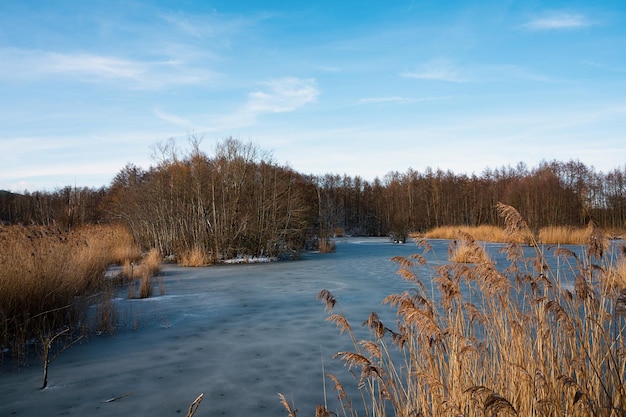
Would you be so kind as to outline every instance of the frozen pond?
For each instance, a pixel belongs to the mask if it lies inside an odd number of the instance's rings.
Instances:
[[[286,412],[280,403],[277,395],[280,391],[297,407],[300,416],[313,416],[316,405],[324,402],[322,370],[335,373],[346,385],[353,385],[346,369],[331,356],[338,351],[351,349],[348,338],[339,334],[333,323],[327,322],[323,306],[316,296],[323,288],[331,291],[355,329],[367,336],[361,325],[371,311],[377,311],[383,320],[393,327],[394,315],[390,307],[380,304],[385,296],[409,287],[396,273],[398,267],[389,260],[394,256],[421,252],[414,244],[396,245],[385,239],[352,239],[338,240],[336,252],[331,254],[305,254],[300,260],[263,264],[214,266],[205,268],[184,268],[165,265],[163,272],[165,295],[143,300],[128,300],[123,291],[117,301],[122,328],[114,336],[95,336],[61,354],[50,366],[49,387],[43,391],[38,389],[41,383],[41,367],[36,361],[30,366],[18,369],[0,368],[0,416],[99,416],[122,415],[147,416],[185,416],[190,403],[201,393],[206,394],[195,416],[286,416]],[[429,256],[446,261],[448,241],[431,241],[435,252]],[[339,411],[331,385],[327,384],[329,409]],[[496,246],[490,246],[490,253],[497,259]]]

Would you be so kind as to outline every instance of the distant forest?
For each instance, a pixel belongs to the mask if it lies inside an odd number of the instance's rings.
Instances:
[[[171,141],[157,146],[155,165],[147,170],[130,164],[121,169],[108,186],[97,189],[66,187],[53,192],[30,192],[23,194],[0,191],[0,221],[5,224],[43,225],[69,229],[87,224],[121,222],[127,225],[143,248],[158,248],[164,256],[192,249],[202,250],[215,260],[240,254],[275,256],[310,246],[318,239],[341,234],[368,236],[392,235],[403,241],[410,232],[422,232],[435,227],[450,225],[499,225],[501,221],[495,210],[496,203],[502,202],[516,208],[532,228],[556,225],[582,226],[593,220],[603,228],[623,228],[626,224],[626,166],[604,173],[577,161],[545,161],[532,169],[520,162],[516,167],[487,168],[479,175],[468,175],[428,168],[423,171],[390,172],[382,178],[367,181],[358,176],[327,174],[323,176],[305,175],[273,161],[271,157],[253,145],[231,138],[220,142],[211,156],[200,150],[200,140],[191,138],[189,150],[182,152]]]

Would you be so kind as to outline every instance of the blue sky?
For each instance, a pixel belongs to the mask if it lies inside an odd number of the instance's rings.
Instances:
[[[203,138],[202,149],[211,154],[217,142],[232,136],[271,153],[275,161],[306,174],[343,173],[371,180],[393,171],[441,169],[470,174],[522,162],[533,168],[542,160],[578,160],[603,172],[626,165],[626,2],[620,1],[310,1],[63,1],[0,1],[0,190],[52,190],[69,185],[96,187],[108,185],[116,173],[130,162],[146,168],[154,164],[154,147],[172,136],[183,150],[190,134]]]

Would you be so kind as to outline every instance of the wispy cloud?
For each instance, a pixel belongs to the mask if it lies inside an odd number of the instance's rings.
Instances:
[[[112,78],[129,78],[136,79],[143,75],[147,72],[145,64],[128,60],[112,57],[87,54],[77,54],[73,55],[69,54],[47,53],[40,56],[41,61],[47,65],[42,70],[57,73],[80,73],[91,74],[99,77]]]
[[[214,9],[211,13],[201,14],[196,14],[176,12],[164,13],[159,15],[161,19],[174,28],[175,34],[181,34],[188,35],[197,39],[205,39],[210,38],[212,42],[211,45],[230,49],[232,40],[238,38],[254,28],[262,22],[275,17],[272,13],[263,12],[255,14],[233,14],[221,13]]]
[[[319,95],[319,91],[316,86],[315,80],[311,79],[301,79],[293,77],[287,77],[282,79],[272,80],[264,83],[264,90],[255,91],[250,93],[247,102],[244,107],[245,111],[253,114],[290,112],[309,103],[316,101]]]
[[[390,97],[369,97],[358,100],[357,104],[363,104],[361,105],[372,104],[402,104],[420,102],[444,100],[448,97],[433,97],[413,98],[397,96],[392,96]]]
[[[292,112],[308,104],[315,102],[320,93],[314,79],[303,79],[295,77],[286,77],[275,79],[261,83],[262,88],[249,93],[246,100],[233,111],[229,113],[208,115],[196,126],[196,130],[204,132],[225,131],[256,124],[258,118],[264,114],[271,114]]]
[[[154,108],[153,113],[160,119],[173,124],[184,127],[189,127],[190,123],[191,123],[189,119],[184,118],[180,116],[165,112],[157,108]]]
[[[518,65],[504,64],[505,65],[486,66],[480,69],[484,79],[491,81],[508,81],[516,79],[534,81],[548,83],[567,83],[567,80],[555,78],[545,73],[538,72],[533,69]]]
[[[162,19],[178,28],[180,30],[196,38],[205,38],[203,37],[214,35],[215,32],[211,25],[205,24],[201,26],[192,21],[187,17],[183,15],[177,14],[162,14]]]
[[[527,22],[521,25],[521,27],[530,30],[540,31],[545,30],[562,30],[577,29],[587,27],[593,24],[586,16],[577,13],[552,11],[553,12],[547,12],[540,16],[536,16]]]
[[[403,77],[424,80],[440,81],[447,82],[462,83],[471,81],[466,74],[464,74],[461,68],[445,60],[436,60],[424,64],[412,71],[406,71],[401,74]]]
[[[120,57],[85,53],[60,53],[37,50],[10,49],[0,49],[0,78],[37,79],[52,76],[63,76],[74,77],[74,81],[87,82],[111,82],[116,81],[131,82],[131,88],[142,89],[156,89],[171,85],[194,84],[216,79],[219,75],[208,70],[192,66],[178,60],[133,60]]]
[[[608,71],[621,73],[626,72],[626,68],[622,67],[618,67],[599,62],[587,60],[583,61],[582,60],[582,64],[592,67],[597,68]]]
[[[376,104],[397,103],[407,103],[412,101],[411,99],[397,96],[391,97],[371,97],[360,99],[357,104]]]

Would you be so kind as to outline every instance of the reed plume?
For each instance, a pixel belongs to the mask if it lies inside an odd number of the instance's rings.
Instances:
[[[601,232],[591,223],[588,229],[586,251],[579,253],[565,247],[551,248],[543,246],[514,207],[499,203],[497,209],[504,222],[507,242],[503,250],[510,265],[496,265],[465,230],[455,235],[451,253],[463,242],[472,248],[472,263],[444,262],[427,254],[428,244],[421,240],[418,247],[425,250],[415,256],[391,258],[398,267],[398,274],[413,285],[411,289],[385,297],[383,303],[396,309],[397,329],[388,328],[374,312],[363,323],[372,333],[371,340],[357,340],[336,299],[329,291],[323,290],[318,296],[341,333],[349,332],[355,349],[335,354],[349,369],[358,369],[355,382],[363,399],[362,404],[351,402],[347,392],[334,375],[328,376],[335,384],[344,415],[392,416],[458,416],[471,417],[494,416],[626,416],[626,342],[622,336],[626,323],[626,287],[619,268],[624,264],[624,250],[612,252]],[[423,283],[426,279],[436,284],[435,293],[426,292]]]

